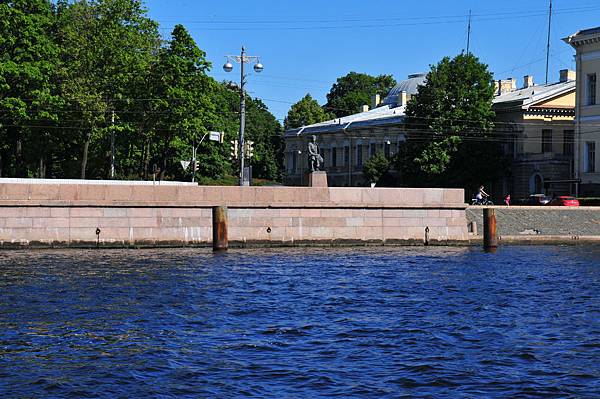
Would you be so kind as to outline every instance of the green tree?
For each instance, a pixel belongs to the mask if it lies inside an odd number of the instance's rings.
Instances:
[[[254,142],[253,147],[253,156],[247,165],[252,165],[253,171],[253,177],[271,180],[280,180],[283,163],[281,148],[282,144],[281,125],[277,120],[268,110],[266,106],[262,101],[246,96],[246,117],[245,140]],[[229,81],[219,84],[212,101],[218,111],[218,124],[226,133],[225,145],[220,146],[228,157],[230,149],[229,142],[238,138],[239,130],[239,114],[240,106],[239,87]],[[215,169],[222,171],[217,176],[207,175],[211,177],[223,177],[223,172],[237,172],[237,161],[233,160],[231,165],[216,165]]]
[[[368,182],[374,183],[378,183],[383,176],[387,173],[390,167],[390,161],[385,156],[383,152],[377,152],[377,154],[369,159],[364,163],[363,170],[365,177]]]
[[[312,98],[310,94],[306,94],[301,100],[291,106],[287,116],[284,121],[284,126],[286,130],[300,127],[324,121],[333,118],[333,114],[324,111],[317,101]]]
[[[254,141],[254,154],[250,162],[252,166],[253,176],[257,178],[279,181],[283,170],[283,153],[282,149],[283,141],[281,125],[277,120],[268,110],[265,104],[259,99],[250,99],[247,103],[247,116],[248,124],[246,128],[247,135],[247,139]]]
[[[74,134],[70,141],[81,148],[70,153],[82,154],[71,158],[80,165],[80,178],[86,177],[91,154],[94,177],[107,177],[109,173],[110,151],[111,116],[114,111],[119,119],[124,119],[118,114],[127,112],[133,89],[139,86],[154,58],[159,42],[157,23],[146,17],[146,10],[140,0],[98,0],[94,1],[77,1],[71,4],[63,1],[58,4],[58,36],[61,49],[61,62],[59,70],[60,92],[67,105],[66,128],[73,130]],[[131,142],[122,145],[127,149],[131,149]],[[127,158],[121,154],[118,158]]]
[[[26,177],[36,168],[32,165],[38,157],[43,162],[57,119],[55,108],[59,100],[53,89],[53,73],[57,61],[58,49],[53,39],[54,17],[51,3],[47,0],[12,0],[0,2],[0,176],[8,175]],[[43,174],[43,165],[38,168],[38,175]]]
[[[334,113],[336,117],[340,117],[350,115],[359,112],[359,108],[363,105],[367,105],[371,103],[371,97],[376,94],[384,96],[397,84],[392,75],[385,75],[373,76],[362,73],[351,72],[346,75],[337,79],[327,95],[327,103],[324,108],[328,111]]]
[[[0,176],[21,176],[105,178],[110,175],[111,135],[115,137],[117,176],[121,178],[148,178],[151,165],[157,165],[161,178],[188,178],[177,161],[190,158],[192,148],[210,129],[227,132],[226,142],[236,138],[239,127],[239,89],[228,84],[221,84],[206,75],[210,67],[205,55],[182,25],[176,26],[169,41],[163,44],[158,33],[158,24],[149,18],[141,0],[7,0],[0,3],[0,172]],[[281,174],[281,126],[260,100],[247,97],[246,138],[255,142],[252,162],[255,177],[277,180]],[[214,181],[227,181],[233,172],[228,146],[205,139],[199,147],[198,157],[199,175]]]
[[[153,82],[152,96],[156,99],[153,103],[153,113],[159,116],[154,126],[159,147],[156,156],[157,163],[160,169],[160,177],[181,175],[179,161],[183,159],[190,159],[192,145],[200,141],[204,134],[213,128],[213,122],[216,111],[214,104],[211,100],[211,92],[216,89],[212,86],[216,83],[205,74],[211,65],[205,58],[205,54],[196,44],[185,28],[181,25],[176,25],[172,33],[168,47],[161,49],[158,61],[152,70]]]
[[[427,76],[425,85],[419,87],[418,93],[409,101],[407,109],[407,125],[409,129],[409,141],[400,151],[397,158],[397,165],[403,184],[418,185],[440,185],[464,187],[479,182],[492,180],[504,173],[505,167],[499,145],[487,136],[492,132],[494,113],[491,108],[494,91],[491,74],[486,65],[481,63],[474,55],[463,53],[452,59],[446,57],[431,69]]]

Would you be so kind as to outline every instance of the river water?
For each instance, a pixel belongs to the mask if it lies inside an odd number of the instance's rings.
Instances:
[[[14,398],[231,398],[235,397],[290,398],[340,397],[345,398],[600,398],[600,247],[505,247],[490,255],[477,248],[405,248],[237,250],[215,256],[205,249],[95,251],[91,250],[0,252],[0,397]]]

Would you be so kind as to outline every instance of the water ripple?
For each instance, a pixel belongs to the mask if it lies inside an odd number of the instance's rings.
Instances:
[[[535,247],[503,247],[495,254],[485,254],[477,248],[411,248],[264,250],[243,250],[216,255],[204,250],[76,251],[0,252],[0,397],[104,398],[125,397],[174,398],[222,397],[301,398],[327,397],[354,398],[600,398],[600,247]]]

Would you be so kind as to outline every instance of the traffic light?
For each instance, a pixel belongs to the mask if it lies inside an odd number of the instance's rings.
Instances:
[[[250,159],[253,155],[253,141],[246,141],[245,144],[245,152],[246,158]]]
[[[234,140],[229,143],[231,143],[230,150],[230,158],[233,159],[237,159],[238,157],[238,140]]]

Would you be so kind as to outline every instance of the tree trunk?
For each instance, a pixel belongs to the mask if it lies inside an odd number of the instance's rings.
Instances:
[[[0,177],[4,177],[3,174],[3,162],[4,158],[3,156],[3,152],[0,152]]]
[[[144,180],[148,180],[149,168],[150,139],[146,139],[144,149],[143,168],[143,172]]]
[[[167,161],[169,150],[169,145],[170,139],[169,137],[166,141],[165,139],[165,144],[163,147],[162,156],[160,160],[160,169],[159,180],[163,180],[165,176],[168,161]]]
[[[163,151],[162,156],[160,162],[160,167],[159,180],[163,180],[164,179],[167,165],[167,154],[166,147]]]
[[[19,137],[16,141],[15,151],[16,161],[16,177],[25,177],[24,169],[23,164],[22,143],[22,141]]]
[[[88,158],[88,154],[89,146],[91,139],[91,132],[87,132],[89,133],[86,133],[85,140],[83,148],[83,152],[81,164],[81,179],[85,179],[86,177],[86,170]]]

